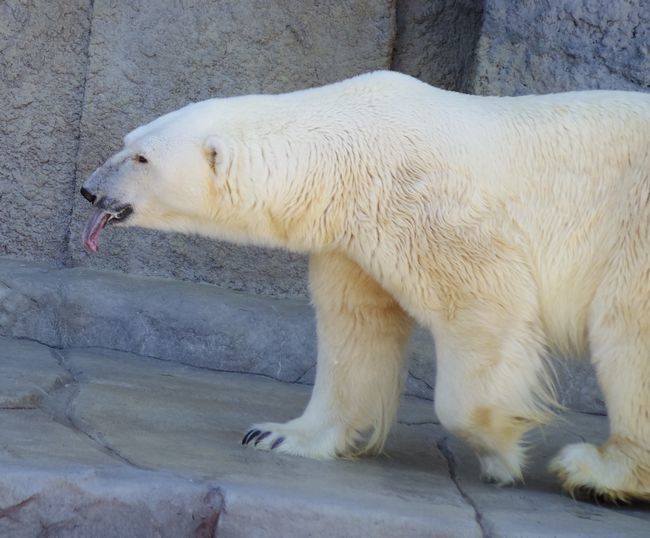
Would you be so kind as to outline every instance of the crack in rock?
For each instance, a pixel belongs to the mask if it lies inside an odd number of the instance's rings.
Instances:
[[[413,374],[412,370],[408,370],[408,375],[416,381],[419,382],[423,383],[427,388],[428,389],[432,391],[434,390],[434,387],[429,383],[422,377],[419,377]],[[425,399],[427,398],[422,398]]]
[[[232,369],[222,369],[214,367],[196,365],[169,359],[162,358],[144,354],[130,350],[114,348],[103,346],[67,347],[56,346],[43,341],[27,337],[19,336],[9,336],[0,334],[2,336],[21,341],[33,342],[48,348],[54,352],[60,365],[72,375],[72,373],[67,365],[62,362],[59,362],[62,355],[56,355],[61,353],[62,351],[89,350],[107,351],[133,355],[135,355],[140,358],[155,360],[164,363],[176,365],[196,370],[220,373],[229,373],[247,375],[261,377],[289,384],[297,384],[301,385],[304,384],[277,378],[271,375],[265,373],[244,371]]]
[[[63,240],[63,247],[60,260],[65,267],[72,267],[72,257],[71,240],[72,234],[77,192],[80,172],[80,162],[82,143],[84,116],[86,112],[87,100],[87,90],[90,71],[91,55],[91,48],[93,33],[93,25],[95,21],[95,0],[90,0],[89,19],[88,30],[85,37],[85,63],[78,97],[79,111],[78,117],[75,123],[75,130],[74,167],[72,173],[72,196],[64,231]]]
[[[76,417],[73,412],[73,407],[80,390],[81,381],[79,377],[83,372],[73,370],[67,362],[63,353],[55,348],[50,348],[53,355],[61,367],[68,373],[73,381],[50,392],[40,403],[38,408],[46,414],[55,422],[82,435],[92,441],[101,452],[126,465],[141,470],[148,470],[148,468],[135,463],[123,455],[100,435],[89,431]]]
[[[294,381],[291,381],[291,383],[300,384],[306,384],[303,380],[304,377],[311,371],[316,368],[316,363],[312,363],[306,370],[296,377]]]
[[[475,520],[480,529],[483,538],[492,538],[492,534],[488,528],[478,507],[474,501],[468,493],[464,491],[456,471],[456,464],[454,455],[448,445],[448,438],[444,437],[437,442],[436,446],[447,462],[449,474],[452,481],[456,487],[464,501],[473,509]]]
[[[434,420],[414,421],[398,420],[397,423],[401,425],[412,426],[437,425],[440,425],[440,422]]]
[[[217,536],[217,530],[220,516],[225,507],[225,501],[224,496],[220,488],[211,488],[206,494],[203,499],[204,505],[210,509],[206,516],[201,517],[201,521],[197,527],[193,530],[193,538],[213,538]]]
[[[6,507],[0,509],[0,519],[7,518],[14,520],[14,515],[27,505],[33,501],[34,501],[37,496],[38,495],[34,494],[20,502],[16,504]]]

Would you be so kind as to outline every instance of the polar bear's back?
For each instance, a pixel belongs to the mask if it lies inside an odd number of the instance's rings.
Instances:
[[[612,270],[612,261],[635,251],[646,257],[633,262],[649,270],[650,242],[650,94],[613,91],[592,91],[509,98],[470,96],[414,85],[407,81],[394,80],[390,86],[403,85],[406,103],[391,102],[394,107],[404,107],[404,134],[412,141],[414,132],[424,135],[427,143],[419,147],[418,157],[430,163],[429,189],[425,190],[431,213],[438,212],[446,193],[458,193],[461,184],[465,195],[442,209],[443,219],[453,225],[454,219],[447,208],[459,207],[459,223],[466,227],[468,214],[481,215],[475,226],[494,226],[493,232],[529,267],[540,301],[540,313],[547,333],[555,348],[571,353],[585,349],[585,330],[592,300]],[[427,163],[419,162],[418,169],[427,169]]]
[[[444,224],[470,226],[470,214],[478,215],[475,226],[494,226],[492,232],[528,266],[537,289],[544,326],[555,347],[570,352],[583,349],[590,303],[612,269],[611,261],[628,255],[625,251],[635,251],[646,257],[633,262],[650,269],[650,94],[615,91],[591,91],[508,98],[472,96],[435,89],[401,75],[377,74],[356,81],[373,86],[366,99],[375,99],[360,121],[373,122],[395,142],[381,147],[411,146],[411,157],[419,162],[413,168],[426,174],[417,184],[425,211],[412,210],[410,214],[440,214]],[[363,95],[362,87],[349,93]],[[456,200],[445,200],[453,192]]]

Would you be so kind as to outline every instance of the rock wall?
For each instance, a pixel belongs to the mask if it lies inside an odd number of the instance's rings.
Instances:
[[[450,90],[467,91],[471,90],[475,46],[480,34],[483,11],[483,0],[401,0],[397,3],[395,48],[392,60],[392,69],[409,74],[427,83]]]
[[[44,0],[8,1],[0,2],[0,204],[2,211],[0,218],[0,254],[52,261],[59,264],[63,262],[68,239],[72,207],[75,201],[74,184],[79,143],[79,125],[81,120],[91,13],[90,0],[59,2]]]
[[[480,94],[511,95],[534,93],[546,93],[584,89],[597,89],[650,90],[650,3],[646,0],[575,0],[570,2],[527,0],[512,2],[501,0],[485,0],[484,21],[476,52],[475,69],[471,91]]]
[[[0,335],[39,342],[60,349],[93,347],[132,353],[219,371],[252,373],[290,383],[313,384],[316,370],[316,330],[313,310],[304,298],[275,298],[236,292],[215,286],[83,268],[54,269],[45,264],[0,258]],[[586,361],[564,362],[556,366],[562,403],[574,409],[595,413],[603,412],[604,407],[597,384]],[[409,359],[404,393],[431,400],[435,383],[435,352],[429,332],[418,328],[412,335],[408,351]],[[4,393],[15,391],[16,383],[14,378],[5,381],[9,388],[3,387],[0,378],[0,409]]]

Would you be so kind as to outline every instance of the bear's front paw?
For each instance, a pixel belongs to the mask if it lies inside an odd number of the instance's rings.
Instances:
[[[273,450],[284,453],[317,459],[332,459],[343,454],[346,445],[345,438],[340,432],[339,428],[334,427],[314,429],[303,427],[299,419],[285,423],[265,423],[253,425],[242,439],[242,445],[264,450]]]
[[[242,445],[247,445],[252,442],[254,447],[256,447],[263,441],[269,437],[273,435],[272,431],[263,431],[256,428],[252,428],[247,432],[242,440]],[[270,445],[269,449],[272,450],[278,447],[286,438],[282,436],[275,437]]]

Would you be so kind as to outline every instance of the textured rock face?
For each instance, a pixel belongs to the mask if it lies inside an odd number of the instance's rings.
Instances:
[[[477,50],[475,81],[472,92],[483,94],[512,95],[532,93],[546,93],[582,89],[601,89],[650,90],[650,11],[646,0],[619,0],[615,2],[541,2],[534,0],[507,2],[500,0],[485,0],[484,22]]]
[[[471,71],[476,43],[479,36],[483,9],[483,0],[400,0],[397,4],[396,22],[397,29],[392,69],[411,75],[430,84],[450,90],[468,91]]]
[[[2,367],[2,377],[0,377],[0,409],[24,409],[36,407],[40,402],[43,395],[70,382],[72,378],[57,360],[57,356],[53,350],[29,341],[10,340],[2,338],[0,342],[0,363]]]
[[[279,0],[247,2],[232,0],[217,3],[209,1],[174,3],[158,0],[143,4],[117,3],[100,0],[95,2],[85,106],[81,129],[78,184],[120,146],[122,138],[129,130],[192,101],[215,97],[261,92],[267,93],[287,91],[331,82],[390,65],[394,27],[394,9],[391,0],[340,2],[335,0],[296,2]],[[284,295],[305,294],[305,260],[299,256],[280,252],[238,247],[201,238],[130,230],[105,234],[101,256],[91,258],[81,250],[79,234],[90,204],[76,195],[70,246],[74,264],[219,283],[233,289]]]
[[[96,472],[92,469],[75,467],[71,473],[69,464],[51,470],[16,468],[4,465],[0,491],[1,513],[0,534],[17,538],[31,538],[37,536],[68,538],[102,537],[107,538],[179,537],[214,538],[222,501],[218,491],[207,491],[189,482],[166,477],[161,478],[153,473],[126,471],[112,469],[108,472]],[[72,451],[80,440],[59,435],[64,439],[52,439],[53,443],[63,440]],[[35,428],[30,414],[27,428]]]
[[[15,255],[61,262],[65,254],[70,215],[72,207],[79,124],[81,114],[88,34],[90,26],[90,1],[75,0],[63,3],[44,0],[21,1],[9,0],[0,3],[0,203],[2,210],[0,221],[0,255]]]

